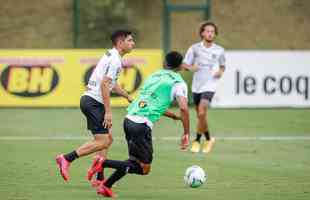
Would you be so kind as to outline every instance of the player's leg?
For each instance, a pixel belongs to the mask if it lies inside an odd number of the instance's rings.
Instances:
[[[79,147],[75,150],[66,154],[61,154],[56,157],[56,161],[59,167],[60,171],[61,174],[66,182],[69,178],[69,171],[70,163],[71,163],[75,160],[81,157],[88,155],[97,151],[101,151],[103,149],[107,149],[110,145],[111,144],[110,137],[106,134],[96,134],[95,136],[94,134],[94,139],[90,141],[85,143]]]
[[[202,150],[203,153],[209,153],[212,149],[213,146],[215,142],[215,140],[214,138],[210,136],[210,132],[208,122],[208,111],[210,102],[211,102],[214,95],[214,92],[206,92],[202,94],[200,103],[199,108],[199,120],[200,118],[201,127],[205,136],[206,140],[203,145]]]
[[[80,107],[84,115],[86,116],[88,129],[93,133],[94,138],[90,141],[85,143],[73,151],[66,154],[61,154],[56,157],[56,161],[60,170],[60,173],[66,182],[69,178],[69,171],[70,163],[79,158],[101,150],[106,149],[110,146],[112,141],[110,137],[107,133],[110,131],[102,126],[102,112],[104,112],[104,108],[103,105],[97,102],[90,97],[86,96],[81,96]]]
[[[100,186],[103,183],[104,179],[104,170],[102,170],[96,173],[96,178],[92,180],[91,179],[91,183],[92,187],[96,188]],[[102,150],[97,152],[95,157],[93,161],[93,163],[98,161],[96,160],[102,158],[107,158],[108,149],[104,149]]]
[[[99,103],[95,101],[90,107],[86,105],[84,108],[81,104],[81,109],[82,111],[85,115],[87,119],[87,124],[88,128],[94,135],[98,134],[105,135],[105,141],[108,142],[105,147],[106,148],[101,148],[96,151],[96,155],[93,160],[92,164],[87,173],[88,178],[91,182],[92,186],[96,187],[101,184],[104,178],[104,174],[103,171],[98,172],[95,180],[91,180],[89,174],[93,173],[92,172],[91,170],[94,165],[99,161],[107,158],[107,155],[108,149],[112,143],[112,134],[111,129],[110,129],[103,127],[104,116],[105,112],[104,105]]]
[[[128,173],[132,174],[136,174],[143,175],[148,173],[149,172],[142,170],[144,169],[141,164],[135,161],[129,160],[124,161],[114,160],[106,160],[102,163],[101,167],[104,168],[110,168],[115,169],[115,170],[109,178],[103,182],[97,190],[97,194],[99,194],[108,197],[114,197],[115,195],[111,188],[114,184],[114,183],[118,181],[122,178]],[[147,168],[150,169],[150,167]]]
[[[95,136],[94,134],[94,139],[84,144],[77,148],[76,153],[78,157],[76,158],[88,155],[98,151],[101,151],[108,148],[111,144],[110,136],[107,134],[96,134]],[[74,160],[70,160],[71,163]]]
[[[151,134],[151,129],[144,124],[134,122],[128,119],[124,119],[124,130],[126,135],[126,139],[128,144],[129,160],[124,161],[110,160],[105,160],[102,165],[103,168],[107,168],[105,167],[116,169],[116,170],[104,183],[102,187],[98,189],[97,193],[104,195],[105,191],[113,186],[113,184],[122,178],[128,173],[143,175],[149,174],[151,167],[151,163],[153,159],[153,150]]]
[[[97,172],[96,177],[96,178],[91,181],[91,183],[92,187],[96,188],[102,184],[104,180],[104,170]],[[93,161],[93,163],[97,162],[98,159],[103,159],[101,158],[107,159],[108,149],[108,148],[102,150],[97,152],[95,157]],[[111,128],[110,130],[110,134],[109,132],[111,139],[112,141],[112,137]]]
[[[92,187],[96,188],[100,186],[103,182],[105,178],[104,177],[104,171],[102,168],[102,170],[97,172],[96,177],[96,178],[92,180],[90,178],[91,182]],[[95,157],[93,161],[93,165],[100,160],[105,159],[107,159],[108,152],[108,148],[102,150],[97,152]],[[110,133],[109,133],[111,141],[113,141],[112,136],[111,130],[110,128]]]
[[[92,153],[101,151],[108,148],[111,144],[112,143],[112,139],[110,134],[110,130],[107,128],[103,127],[102,123],[104,119],[105,109],[104,110],[104,105],[98,102],[94,99],[88,96],[82,96],[81,99],[80,103],[80,107],[82,112],[85,116],[87,120],[87,126],[88,130],[90,130],[93,135],[93,140],[80,146],[77,150],[78,155],[81,156],[88,155]]]
[[[191,148],[191,152],[196,153],[200,151],[200,140],[202,135],[204,131],[201,127],[201,123],[200,123],[198,114],[199,112],[199,106],[201,95],[200,93],[193,93],[193,100],[195,107],[196,115],[197,119],[196,132],[196,138],[193,140]]]

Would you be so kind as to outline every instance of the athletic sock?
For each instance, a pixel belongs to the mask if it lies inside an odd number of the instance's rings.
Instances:
[[[200,142],[201,136],[203,134],[197,133],[196,134],[196,139],[194,139],[198,142]]]
[[[72,162],[79,157],[76,151],[75,150],[69,153],[64,155],[64,157],[68,162]]]
[[[111,188],[113,184],[119,180],[126,175],[126,171],[120,170],[116,170],[107,180],[104,184],[106,187]]]
[[[209,131],[206,131],[204,134],[207,141],[209,141],[210,140],[210,136]]]
[[[97,180],[101,181],[104,180],[104,173],[102,172],[98,172],[96,177],[96,181]]]
[[[140,174],[141,175],[143,174],[143,170],[139,163],[129,160],[124,161],[110,160],[105,160],[103,164],[103,167],[113,168],[117,170],[109,177],[105,183],[105,186],[111,188],[113,184],[119,180],[123,177],[128,173]]]

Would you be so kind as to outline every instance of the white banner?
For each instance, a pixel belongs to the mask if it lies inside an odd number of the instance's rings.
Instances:
[[[310,51],[228,51],[226,54],[226,71],[223,77],[219,82],[217,89],[216,94],[212,103],[212,107],[310,107]]]

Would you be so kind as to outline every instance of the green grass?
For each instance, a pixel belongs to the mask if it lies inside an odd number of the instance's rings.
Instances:
[[[310,199],[310,145],[309,140],[291,140],[271,141],[253,140],[249,141],[235,140],[218,140],[213,152],[208,156],[201,154],[194,155],[188,152],[179,152],[177,141],[154,140],[155,157],[151,174],[145,177],[132,175],[128,175],[117,184],[114,190],[119,195],[119,199],[133,200],[142,199],[170,200],[185,199],[235,199],[239,200],[260,199]],[[54,160],[55,155],[62,152],[67,152],[81,144],[83,140],[0,140],[1,161],[0,166],[0,200],[40,200],[71,199],[75,200],[100,199],[89,185],[85,178],[86,170],[89,166],[92,157],[83,158],[73,163],[70,173],[71,177],[69,184],[64,183],[58,173]],[[310,136],[310,128],[309,124],[310,114],[310,109],[279,109],[235,110],[213,109],[209,114],[212,133],[216,136]],[[78,109],[0,109],[0,137],[7,136],[86,136],[85,120]],[[187,167],[195,164],[199,165],[205,169],[209,176],[208,183],[197,189],[192,189],[185,186],[183,182],[183,175]],[[179,136],[182,132],[181,124],[167,119],[161,119],[156,126],[153,133],[158,139],[164,136]],[[127,155],[126,143],[122,140],[115,140],[110,151],[110,158],[119,159],[125,159]],[[122,137],[122,119],[125,114],[125,109],[113,109],[113,134],[118,137]],[[192,132],[194,131],[195,115],[192,109],[191,115],[192,123]]]

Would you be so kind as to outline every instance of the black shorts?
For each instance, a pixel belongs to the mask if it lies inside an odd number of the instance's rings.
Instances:
[[[109,133],[109,129],[108,128],[104,128],[102,124],[104,119],[105,109],[103,104],[88,96],[87,95],[83,95],[80,99],[80,108],[83,113],[86,117],[87,121],[87,127],[92,133],[93,134],[105,134]]]
[[[123,124],[127,142],[128,146],[129,158],[130,160],[139,161],[145,164],[151,164],[153,159],[153,153],[152,136],[151,134],[152,130],[146,124],[142,123],[136,123],[132,121],[127,118],[125,118]]]
[[[200,102],[201,99],[206,99],[210,102],[211,102],[213,97],[215,93],[216,92],[205,92],[201,93],[192,93],[193,97],[193,101],[196,106],[198,106]]]

